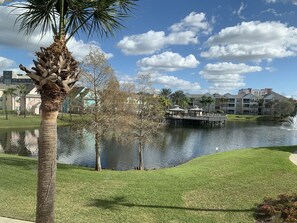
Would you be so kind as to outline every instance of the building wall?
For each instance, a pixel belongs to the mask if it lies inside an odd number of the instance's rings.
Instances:
[[[26,107],[27,111],[28,111],[33,114],[40,114],[40,112],[41,98],[39,93],[37,93],[37,89],[35,87],[27,94],[26,99]],[[23,110],[22,108],[21,110]]]

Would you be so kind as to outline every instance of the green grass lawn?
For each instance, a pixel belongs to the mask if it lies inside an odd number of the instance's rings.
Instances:
[[[56,222],[66,223],[112,223],[116,222],[147,223],[169,222],[176,223],[192,222],[205,223],[248,223],[253,222],[253,208],[267,196],[274,197],[282,193],[292,193],[297,191],[297,166],[291,163],[288,158],[292,151],[297,150],[297,146],[282,147],[247,149],[221,153],[200,157],[178,167],[141,172],[133,170],[129,171],[115,171],[105,170],[99,173],[87,168],[81,168],[68,165],[58,165],[57,183]],[[0,154],[0,216],[30,220],[34,221],[37,165],[35,160],[9,155]]]
[[[240,115],[228,114],[227,117],[227,121],[285,121],[279,118],[278,119],[270,116],[253,115]]]
[[[0,115],[0,129],[9,129],[30,128],[38,128],[40,125],[40,120],[41,122],[40,116],[30,116],[30,115],[25,118],[23,116],[9,115],[7,121],[4,115]],[[72,120],[68,114],[64,114],[63,117],[59,116],[58,121],[58,126],[63,126],[68,125],[79,124],[89,120],[90,118],[91,117],[87,116],[72,115]]]

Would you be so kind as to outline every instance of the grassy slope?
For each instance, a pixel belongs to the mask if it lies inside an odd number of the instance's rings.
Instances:
[[[250,121],[260,121],[258,122],[265,121],[275,121],[280,122],[287,121],[287,118],[283,118],[270,116],[264,115],[240,115],[228,114],[227,117],[227,121],[245,121],[249,122]]]
[[[40,120],[40,116],[28,116],[25,118],[22,116],[9,115],[7,120],[6,121],[5,116],[0,116],[0,129],[9,129],[28,128],[39,128],[41,119]],[[72,120],[70,120],[69,115],[64,115],[64,119],[59,118],[58,121],[58,125],[61,126],[83,123],[83,122],[88,120],[89,118],[90,117],[86,116],[73,115]]]
[[[56,222],[78,223],[83,222],[93,223],[104,222],[146,222],[150,223],[161,222],[183,223],[187,222],[224,223],[253,222],[252,211],[249,211],[266,196],[275,196],[281,193],[291,193],[297,191],[297,167],[288,160],[291,151],[297,150],[296,146],[282,147],[239,150],[211,155],[198,158],[178,167],[144,172],[134,171],[105,171],[98,173],[89,169],[63,165],[58,166],[58,176],[56,212]],[[36,161],[25,158],[0,154],[0,216],[5,216],[30,220],[34,220],[36,177]]]

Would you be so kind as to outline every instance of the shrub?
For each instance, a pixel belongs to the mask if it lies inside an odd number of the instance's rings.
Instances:
[[[270,223],[291,222],[297,222],[297,194],[291,195],[283,194],[278,196],[276,199],[270,198],[263,199],[265,200],[255,208],[255,217],[258,223]]]

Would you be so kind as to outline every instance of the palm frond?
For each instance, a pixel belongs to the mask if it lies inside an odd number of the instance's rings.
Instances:
[[[132,12],[131,11],[131,9],[135,7],[136,6],[136,2],[137,0],[136,1],[126,0],[118,0],[119,7],[126,13]]]
[[[21,10],[21,14],[19,14],[16,20],[16,23],[20,23],[20,31],[24,31],[26,35],[30,35],[37,29],[41,27],[42,34],[45,34],[48,30],[52,29],[56,35],[57,33],[64,32],[69,35],[67,41],[73,36],[79,34],[79,30],[83,33],[87,34],[89,37],[95,34],[106,37],[109,35],[113,35],[115,31],[124,27],[123,22],[124,18],[128,17],[130,12],[138,0],[64,0],[64,10],[60,10],[61,6],[60,4],[62,0],[27,0],[29,1],[13,4],[14,8]],[[62,16],[64,22],[62,28],[64,30],[58,30],[57,19]],[[60,11],[64,11],[63,15],[60,15]]]
[[[51,25],[56,24],[55,19],[57,15],[54,10],[55,4],[58,0],[51,1],[33,0],[29,0],[26,2],[16,3],[11,6],[15,8],[16,9],[18,9],[22,11],[18,16],[15,22],[16,23],[20,23],[20,31],[24,31],[25,34],[28,35],[32,34],[37,28],[41,27],[41,33],[44,34],[53,27],[56,27]]]
[[[83,33],[87,33],[90,28],[87,22],[90,18],[90,10],[88,2],[78,1],[73,1],[69,2],[69,9],[67,16],[68,16],[66,25],[65,32],[69,34],[70,32],[70,37],[74,36],[72,35],[74,34],[78,35],[78,30],[80,29]]]
[[[73,1],[72,7],[69,12],[68,22],[66,30],[70,33],[70,37],[77,33],[78,29],[79,29],[90,37],[96,33],[102,36],[106,37],[109,35],[113,35],[115,31],[124,27],[122,23],[123,19],[129,16],[129,12],[136,4],[134,3],[138,0],[113,0],[81,1]]]

